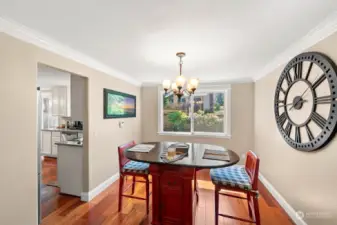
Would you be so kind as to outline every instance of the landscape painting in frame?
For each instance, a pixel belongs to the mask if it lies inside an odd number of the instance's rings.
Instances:
[[[114,90],[104,89],[104,117],[105,119],[112,118],[121,118],[136,117],[136,96],[130,95],[128,94],[115,91]]]

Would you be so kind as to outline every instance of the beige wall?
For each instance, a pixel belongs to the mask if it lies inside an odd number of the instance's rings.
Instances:
[[[206,137],[191,137],[165,136],[157,134],[158,130],[158,87],[142,87],[142,102],[141,100],[142,108],[142,141],[174,141],[208,143],[222,146],[235,151],[241,155],[249,150],[253,149],[253,122],[254,118],[253,114],[254,108],[254,83],[243,83],[241,84],[232,84],[231,88],[232,88],[231,110],[232,120],[231,127],[232,135],[231,139]]]
[[[125,82],[89,68],[83,65],[20,41],[4,34],[0,33],[0,122],[1,126],[0,137],[0,149],[1,153],[0,162],[1,191],[0,196],[1,201],[0,212],[0,224],[13,225],[37,225],[37,180],[36,107],[36,93],[37,63],[42,63],[77,74],[88,77],[88,117],[89,121],[85,126],[89,128],[85,134],[86,140],[84,149],[85,161],[85,191],[91,190],[109,177],[118,172],[117,146],[133,139],[140,142],[140,126],[141,120],[140,87],[136,87]],[[109,88],[129,93],[137,96],[137,118],[124,119],[125,125],[123,129],[118,128],[118,120],[114,119],[108,120],[103,120],[103,88]]]
[[[274,96],[277,81],[285,65],[284,64],[267,76],[256,82],[255,87],[255,127],[254,131],[255,137],[255,150],[261,158],[261,172],[280,193],[294,209],[309,213],[323,213],[331,219],[306,219],[307,223],[314,225],[318,224],[323,225],[337,224],[337,194],[336,190],[337,184],[337,138],[334,138],[330,144],[320,151],[307,153],[295,150],[288,146],[281,136],[277,128],[274,116],[273,106]],[[324,53],[329,56],[337,63],[337,32],[335,34],[315,45],[308,51],[318,51]]]

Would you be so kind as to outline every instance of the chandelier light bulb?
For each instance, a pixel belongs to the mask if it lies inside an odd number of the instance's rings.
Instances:
[[[171,89],[175,92],[177,92],[178,88],[177,89],[177,84],[176,83],[172,83]]]
[[[163,88],[166,92],[169,88],[170,90],[171,82],[170,80],[164,80],[162,84],[163,86]]]
[[[191,78],[193,79],[190,79],[189,84],[192,86],[190,87],[196,89],[198,87],[199,81],[199,80],[195,78]]]
[[[176,84],[179,89],[180,89],[184,86],[185,82],[185,78],[181,75],[177,77],[176,80]]]
[[[192,91],[192,87],[190,83],[188,84],[187,85],[187,91],[190,93],[194,92]]]

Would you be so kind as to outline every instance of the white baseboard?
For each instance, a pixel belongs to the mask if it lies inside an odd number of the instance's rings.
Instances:
[[[117,173],[115,174],[106,180],[90,191],[88,192],[82,192],[81,195],[81,201],[87,202],[91,201],[91,200],[102,192],[113,183],[117,180],[118,180],[120,175],[121,174]]]
[[[297,225],[307,225],[307,223],[301,218],[301,214],[298,214],[294,209],[273,186],[260,172],[259,177],[259,179],[264,185],[272,195],[277,201],[280,205],[286,212],[289,216],[295,223]]]

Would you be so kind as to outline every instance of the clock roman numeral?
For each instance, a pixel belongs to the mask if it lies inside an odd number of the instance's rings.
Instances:
[[[285,96],[286,92],[281,86],[280,90]]]
[[[283,126],[285,122],[287,119],[286,113],[284,111],[279,117],[278,119],[281,126]]]
[[[296,125],[295,132],[295,142],[300,143],[301,143],[301,138],[300,127],[297,127]]]
[[[308,80],[310,74],[313,64],[312,62],[311,62],[308,68],[307,73],[305,79]]]
[[[277,107],[284,107],[285,105],[285,100],[279,100],[275,103],[279,106]],[[281,105],[280,106],[280,104],[281,104]]]
[[[326,78],[325,74],[322,74],[319,78],[319,79],[315,81],[315,82],[312,86],[313,89],[316,89]]]
[[[288,71],[285,76],[285,78],[287,82],[287,83],[289,87],[292,82],[292,79],[290,74],[289,71]]]
[[[288,120],[287,126],[286,124],[285,132],[288,137],[289,137],[291,132],[292,126],[292,125]]]
[[[314,104],[330,104],[334,101],[335,101],[330,94],[329,96],[325,96],[317,97],[314,99]]]
[[[312,115],[311,119],[322,129],[323,129],[326,123],[326,120],[319,114],[315,112],[313,112]]]
[[[306,127],[306,131],[310,142],[311,141],[314,139],[314,136],[313,136],[311,131],[308,125],[304,126]]]
[[[301,62],[297,63],[293,68],[294,68],[294,80],[297,80],[302,78],[303,62]]]

